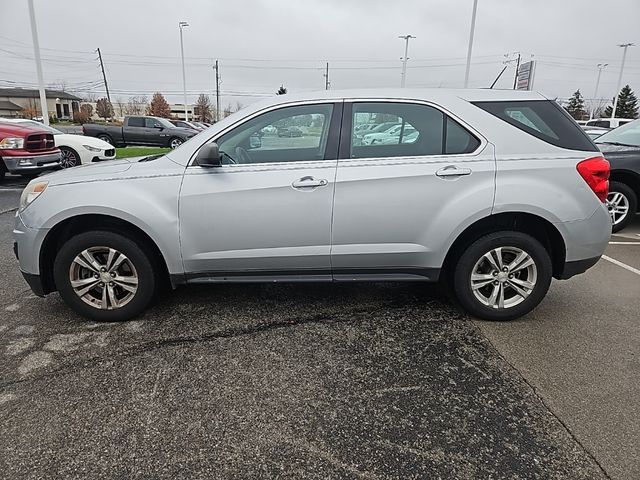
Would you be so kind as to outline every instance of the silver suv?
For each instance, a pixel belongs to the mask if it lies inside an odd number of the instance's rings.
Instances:
[[[300,281],[441,281],[447,283],[462,307],[480,319],[511,320],[532,310],[545,296],[552,278],[566,279],[596,264],[610,239],[610,217],[603,203],[607,197],[609,165],[579,126],[555,103],[536,93],[486,90],[354,91],[280,96],[231,115],[168,154],[136,161],[113,161],[50,174],[31,181],[22,195],[14,232],[20,267],[32,290],[40,296],[55,291],[78,313],[96,320],[113,321],[128,319],[143,312],[163,284],[174,286],[194,283]],[[382,123],[398,126],[388,135],[366,144],[359,133]],[[280,137],[278,131],[295,128],[301,135]]]

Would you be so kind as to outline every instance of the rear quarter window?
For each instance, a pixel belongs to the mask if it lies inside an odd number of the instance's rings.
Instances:
[[[532,101],[508,101],[486,102],[472,102],[478,107],[525,132],[552,145],[567,149],[585,151],[598,151],[595,145],[582,129],[569,115],[566,111],[555,102],[548,100],[536,100]]]

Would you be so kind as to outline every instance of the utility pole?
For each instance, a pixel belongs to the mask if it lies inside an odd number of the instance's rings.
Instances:
[[[521,58],[521,54],[520,52],[516,52],[518,53],[516,65],[516,69],[514,78],[514,82],[513,89],[515,90],[517,87],[518,74]]]
[[[29,0],[28,4],[30,19],[35,59],[39,89],[40,102],[43,121],[44,125],[49,125],[49,119],[45,88],[44,83],[39,43],[33,0]]]
[[[179,23],[180,39],[181,55],[182,69],[183,85],[184,107],[185,121],[188,121],[188,109],[187,105],[186,82],[185,65],[184,58],[183,35],[183,28],[189,26],[188,22],[182,21]]]
[[[598,72],[595,88],[592,106],[590,113],[589,120],[592,120],[595,112],[595,103],[597,100],[598,90],[602,72],[602,70],[608,66],[608,64],[606,63],[599,63],[601,64],[597,64]]]
[[[110,104],[111,104],[110,94],[109,92],[106,75],[105,73],[104,66],[101,54],[100,48],[97,48],[97,52],[99,56],[99,59],[103,77],[106,92],[107,98]]]
[[[218,60],[216,60],[215,63],[214,67],[215,73],[215,82],[216,86],[215,90],[216,94],[216,121],[220,121],[220,105],[219,101],[220,95],[219,96],[220,90],[220,86],[219,65]]]
[[[469,77],[470,71],[472,52],[474,35],[476,18],[477,6],[478,0],[474,0],[473,8],[472,13],[472,17],[470,31],[468,48],[466,66],[464,85],[464,88],[468,88]]]
[[[404,88],[406,83],[406,72],[408,56],[408,52],[409,40],[416,37],[409,35],[405,35],[397,37],[405,40],[405,53],[402,59],[403,61],[401,77],[401,87]]]
[[[631,43],[617,45],[623,49],[623,53],[622,62],[620,70],[616,92],[613,106],[611,115],[611,119],[615,118],[615,113],[616,113],[619,96],[622,80],[626,57],[628,47],[635,45]]]
[[[326,66],[326,70],[324,74],[323,75],[325,79],[325,90],[329,90],[330,85],[329,76],[329,64],[327,61]]]

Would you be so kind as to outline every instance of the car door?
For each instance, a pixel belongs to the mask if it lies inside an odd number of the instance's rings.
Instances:
[[[123,128],[123,136],[126,143],[134,145],[145,145],[145,140],[144,133],[146,129],[145,126],[145,117],[128,117],[127,123]]]
[[[413,102],[363,102],[345,103],[335,195],[332,231],[332,264],[335,280],[387,278],[392,279],[425,278],[435,280],[445,254],[445,246],[472,220],[490,214],[495,190],[495,157],[492,146],[471,129],[433,105]],[[400,131],[389,142],[364,145],[352,132],[359,124],[389,121],[397,123]]]
[[[318,103],[280,106],[250,118],[212,138],[219,146],[223,163],[220,167],[205,168],[193,165],[186,168],[180,197],[179,212],[182,255],[187,279],[193,281],[242,280],[301,277],[312,279],[330,279],[330,232],[342,103]],[[278,137],[278,127],[299,125],[304,134],[299,137]],[[257,135],[261,142],[254,141]]]
[[[145,120],[145,128],[143,134],[142,132],[143,139],[146,145],[162,146],[166,146],[168,140],[167,138],[172,134],[168,131],[174,127],[167,121],[162,122],[156,118],[148,117]]]

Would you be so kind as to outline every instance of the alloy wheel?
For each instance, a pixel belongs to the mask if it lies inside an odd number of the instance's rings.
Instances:
[[[629,211],[629,200],[622,192],[610,192],[606,201],[606,206],[610,214],[613,225],[617,225],[624,221]]]
[[[177,148],[183,143],[181,139],[173,138],[170,143],[170,148],[173,149]]]
[[[76,256],[71,264],[69,271],[69,280],[74,291],[83,302],[95,308],[103,310],[112,310],[123,307],[133,299],[138,289],[138,275],[134,265],[127,256],[115,249],[103,246],[99,246],[85,249]]]
[[[472,270],[470,281],[472,293],[484,305],[494,309],[507,309],[515,306],[527,299],[536,287],[538,272],[535,262],[530,254],[520,248],[509,246],[505,246],[492,249],[483,255],[475,264]]]
[[[65,148],[66,149],[61,149],[61,155],[60,166],[63,168],[68,168],[76,166],[79,164],[78,157],[76,153],[70,150]]]

